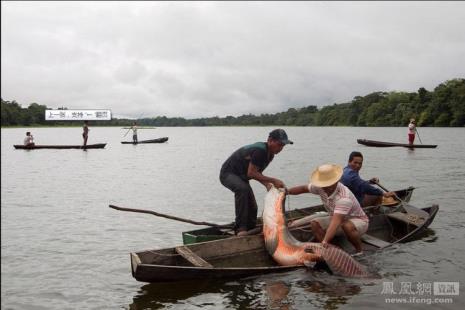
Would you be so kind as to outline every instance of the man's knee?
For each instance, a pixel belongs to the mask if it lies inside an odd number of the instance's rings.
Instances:
[[[314,221],[314,220],[310,222],[311,228],[314,231],[324,231],[324,229],[323,229],[318,221]]]
[[[343,230],[346,235],[352,235],[359,234],[357,229],[353,223],[350,221],[348,220],[344,222],[341,225],[342,230]]]

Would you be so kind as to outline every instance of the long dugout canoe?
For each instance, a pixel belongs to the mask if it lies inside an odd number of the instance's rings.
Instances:
[[[169,248],[140,251],[131,253],[130,257],[132,274],[137,281],[154,283],[159,282],[169,282],[206,279],[226,279],[246,277],[263,274],[288,271],[299,268],[306,268],[302,265],[281,266],[276,263],[268,253],[264,244],[263,234],[235,237]],[[421,209],[427,213],[426,218],[413,217],[401,212],[395,212],[388,214],[378,214],[371,217],[368,232],[362,236],[362,247],[365,252],[370,253],[396,244],[415,240],[421,236],[432,222],[439,209],[437,205]],[[343,237],[336,237],[334,240],[335,244],[347,252],[353,252],[353,246]],[[297,240],[306,241],[311,238],[312,234],[309,230],[293,230],[292,233]]]
[[[140,144],[157,143],[163,143],[167,141],[168,141],[169,138],[167,137],[164,137],[155,139],[147,140],[143,140],[136,142],[134,142],[124,141],[120,143],[124,144]]]
[[[411,144],[398,143],[390,142],[386,142],[371,140],[361,139],[357,139],[357,142],[360,144],[373,147],[396,147],[417,148],[435,148],[438,146],[436,145],[419,144],[415,144],[409,145]]]
[[[25,149],[29,150],[36,149],[103,149],[106,145],[106,143],[102,143],[98,144],[88,144],[88,145],[84,147],[83,145],[36,145],[32,146],[18,145],[14,145],[15,150],[16,149]]]

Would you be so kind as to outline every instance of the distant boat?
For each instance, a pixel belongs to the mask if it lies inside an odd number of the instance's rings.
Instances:
[[[30,150],[35,149],[103,149],[106,145],[106,143],[102,143],[98,144],[89,144],[84,147],[83,146],[83,145],[36,145],[32,146],[18,145],[14,145],[15,150],[16,149],[26,149]]]
[[[408,144],[400,143],[386,142],[370,140],[362,139],[357,139],[357,142],[360,144],[373,147],[396,147],[417,148],[435,148],[438,146],[437,145],[417,144]]]
[[[148,140],[142,140],[137,142],[123,141],[120,143],[125,144],[139,144],[156,143],[163,143],[167,141],[168,141],[168,137],[162,137],[164,138],[160,138]]]
[[[140,127],[138,125],[137,129],[156,129],[156,127],[152,127],[148,126]],[[132,129],[132,127],[124,127],[121,129]]]

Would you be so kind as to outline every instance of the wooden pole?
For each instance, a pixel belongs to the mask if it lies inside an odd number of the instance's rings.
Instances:
[[[109,205],[109,207],[120,211],[124,211],[140,213],[145,213],[154,215],[160,217],[162,217],[178,221],[192,224],[197,225],[209,226],[213,227],[226,228],[232,228],[234,224],[218,224],[206,222],[201,222],[182,218],[165,214],[159,213],[154,211],[139,209],[128,208],[115,206],[116,205]]]
[[[419,140],[421,144],[423,144],[420,137],[418,130],[415,128],[415,130],[417,134]]]
[[[399,198],[397,194],[395,194],[395,198],[400,201],[400,209],[404,211],[405,213],[410,214],[414,214],[418,216],[423,218],[425,221],[429,216],[429,214],[425,211],[421,209],[408,205],[405,201],[400,198]],[[376,186],[377,185],[382,189],[387,192],[389,192],[389,190],[388,190],[378,182],[375,182]]]

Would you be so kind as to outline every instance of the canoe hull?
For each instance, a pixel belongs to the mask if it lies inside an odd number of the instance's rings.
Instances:
[[[169,138],[168,137],[164,137],[162,138],[147,140],[138,141],[137,143],[125,141],[122,141],[121,144],[141,144],[158,143],[163,143],[167,141],[168,141]]]
[[[438,146],[436,145],[416,144],[412,144],[414,145],[400,143],[386,142],[371,140],[361,139],[357,139],[358,143],[366,146],[375,147],[396,147],[417,148],[435,148]]]
[[[263,234],[239,237],[235,237],[193,244],[177,247],[131,253],[130,257],[133,276],[137,281],[155,283],[207,279],[226,279],[239,278],[263,274],[288,271],[307,267],[301,266],[279,266],[268,253],[265,247]],[[428,218],[420,222],[414,221],[406,214],[398,212],[374,215],[370,218],[370,226],[368,231],[362,239],[363,251],[370,252],[385,248],[400,242],[404,242],[418,238],[423,231],[431,224],[439,209],[436,204],[430,207],[422,209],[428,214]],[[343,237],[334,238],[335,243],[347,252],[353,252],[353,246]],[[295,237],[302,241],[308,240],[311,235],[308,231],[292,231]],[[198,265],[186,252],[206,262],[207,266]],[[184,248],[188,250],[179,251],[178,248]]]
[[[81,145],[38,145],[30,146],[18,145],[14,145],[15,150],[16,149],[25,149],[29,150],[38,149],[103,149],[106,145],[106,143],[102,143],[98,144],[90,144],[85,147]]]
[[[171,248],[139,252],[130,254],[132,274],[136,280],[144,282],[168,282],[198,279],[209,279],[238,278],[262,274],[288,271],[300,268],[302,266],[279,266],[266,251],[264,243],[263,236],[258,235],[235,238],[231,238],[227,240],[217,240],[209,242],[190,245],[189,249],[200,256],[205,258],[213,265],[210,267],[204,267],[194,266],[181,255],[177,253],[176,248]]]
[[[303,266],[279,266],[270,261],[269,266],[265,266],[221,267],[216,267],[210,268],[190,266],[177,266],[150,264],[138,264],[137,253],[131,253],[131,261],[132,275],[137,281],[153,283],[162,282],[169,282],[186,281],[198,279],[224,279],[241,278],[271,273],[285,272],[301,268]],[[265,253],[261,251],[257,254],[262,255]]]

